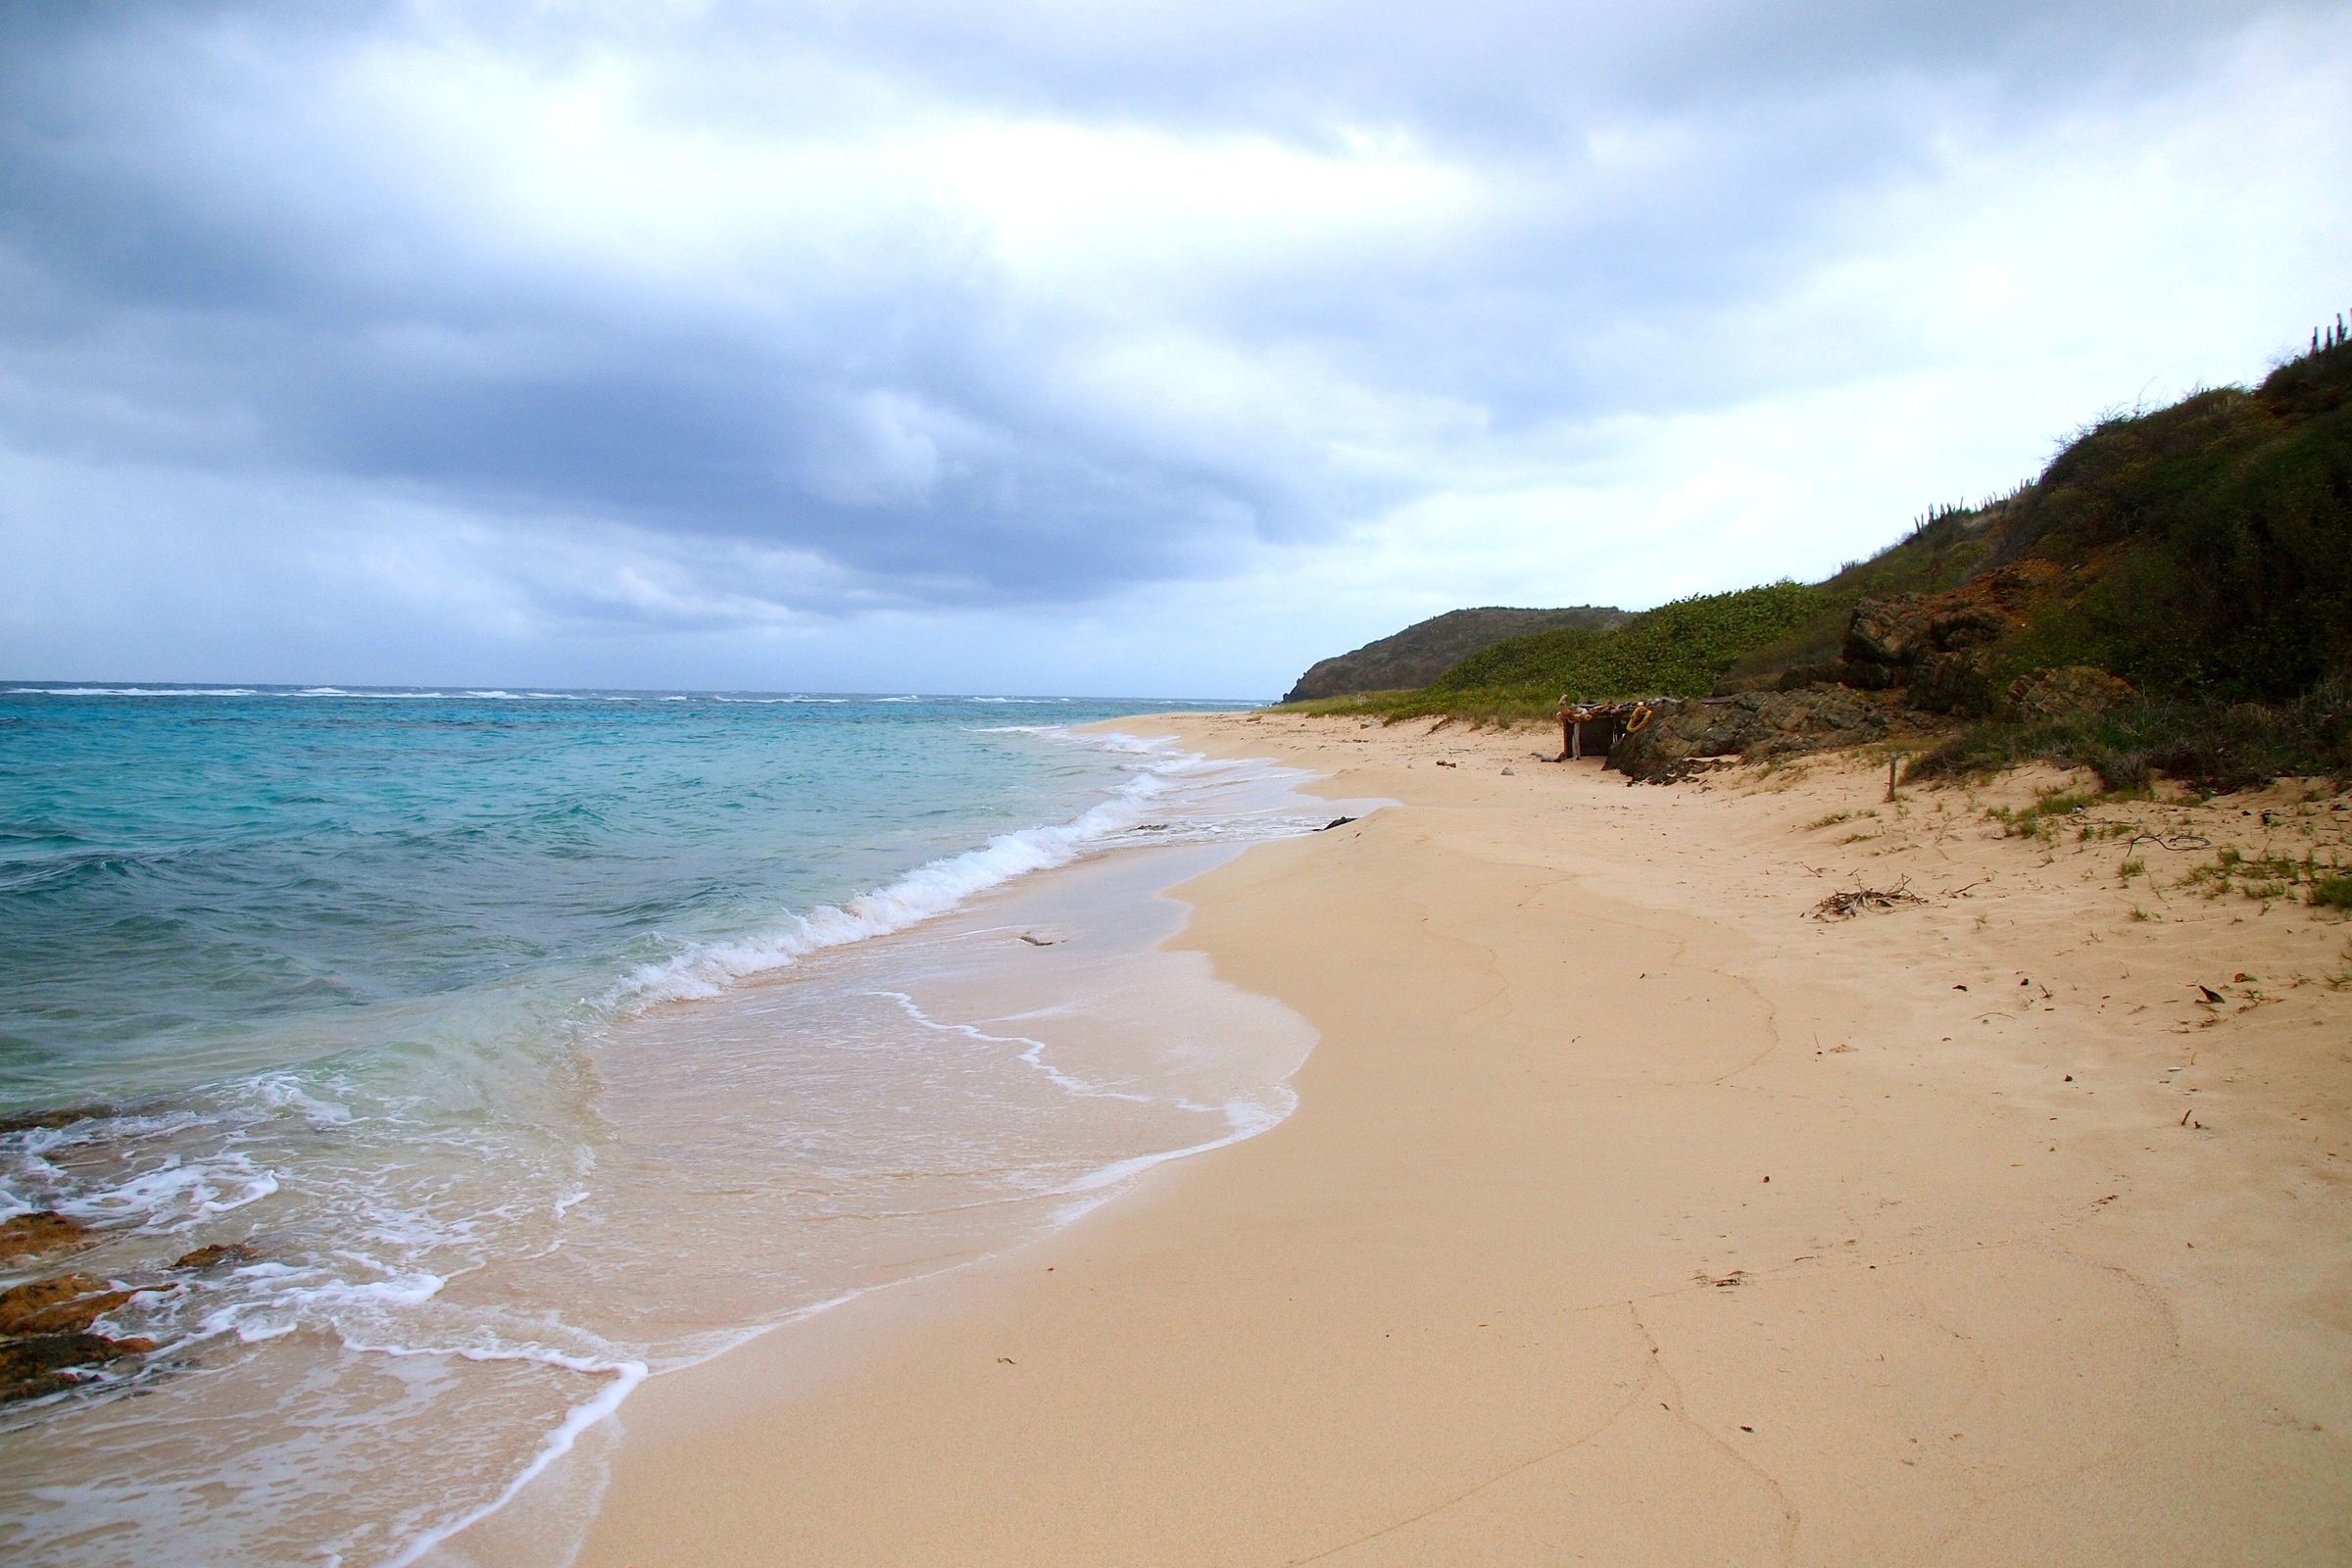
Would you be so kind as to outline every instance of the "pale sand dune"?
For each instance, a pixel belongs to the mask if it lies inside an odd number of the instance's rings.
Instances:
[[[2002,838],[1980,808],[2032,790],[1919,792],[1885,807],[1883,762],[1844,760],[1661,790],[1528,760],[1546,738],[1231,716],[1145,723],[1224,755],[1281,755],[1331,775],[1324,791],[1403,803],[1356,826],[1260,849],[1188,889],[1195,944],[1234,982],[1288,1002],[1323,1030],[1290,1121],[1261,1138],[1154,1173],[1141,1192],[1035,1248],[814,1320],[647,1390],[637,1398],[584,1563],[2309,1563],[2352,1560],[2352,998],[2342,917],[2174,885],[2211,852]],[[2235,802],[2188,814],[2202,833],[2351,858],[2352,814],[2274,790],[2270,825]],[[1930,902],[1830,925],[1804,916],[1827,891],[1905,877]]]

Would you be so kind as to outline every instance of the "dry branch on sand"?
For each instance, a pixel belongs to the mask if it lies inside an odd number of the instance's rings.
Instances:
[[[1904,905],[1919,905],[1929,902],[1908,890],[1908,878],[1891,889],[1858,888],[1828,895],[1810,910],[1811,917],[1818,919],[1845,919],[1865,909],[1889,908]]]

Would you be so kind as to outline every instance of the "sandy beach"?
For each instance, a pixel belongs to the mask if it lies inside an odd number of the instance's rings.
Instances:
[[[1531,759],[1548,736],[1240,714],[1133,723],[1217,756],[1270,756],[1319,772],[1319,793],[1398,803],[1341,829],[1261,847],[1181,890],[1194,911],[1182,938],[1231,982],[1296,1008],[1319,1033],[1289,1120],[1258,1138],[1152,1171],[1137,1191],[1037,1245],[814,1318],[646,1388],[628,1403],[582,1564],[1270,1564],[1283,1563],[2309,1563],[2352,1560],[2352,933],[2343,915],[2188,876],[2220,853],[2346,858],[2352,810],[2291,784],[2204,806],[2094,805],[2027,838],[1985,813],[2067,782],[2056,773],[1885,798],[1884,757],[1830,758],[1658,789]],[[529,1506],[451,1544],[447,1560],[524,1560]],[[1900,887],[1924,901],[1819,920],[1827,895]]]

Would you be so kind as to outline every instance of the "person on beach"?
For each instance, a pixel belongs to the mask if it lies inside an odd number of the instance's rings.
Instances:
[[[1573,728],[1577,710],[1567,694],[1563,693],[1560,698],[1555,714],[1562,726],[1562,748],[1554,761],[1569,761],[1573,743]]]

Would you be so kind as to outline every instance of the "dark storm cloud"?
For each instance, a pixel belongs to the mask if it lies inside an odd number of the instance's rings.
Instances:
[[[2199,48],[2269,8],[2221,4],[2038,5],[1331,6],[481,7],[417,5],[11,5],[0,40],[0,438],[31,454],[367,487],[522,530],[569,517],[719,548],[738,541],[822,562],[859,604],[1054,603],[1200,570],[1239,540],[1309,538],[1414,490],[1380,465],[1378,419],[1328,441],[1301,406],[1317,400],[1442,404],[1488,438],[1607,413],[1734,399],[1788,365],[1672,353],[1806,265],[1842,204],[1930,164],[1952,123],[2058,114],[2128,79],[2193,69]],[[960,122],[1052,122],[1110,140],[1227,148],[1239,181],[1267,149],[1344,171],[1367,156],[1460,190],[1418,231],[1382,231],[1370,197],[1323,233],[1270,215],[1261,262],[1185,269],[1186,233],[1110,235],[1115,261],[1056,277],[894,154],[812,173],[836,141],[886,147],[903,126],[952,161]],[[661,617],[679,609],[544,588],[560,614]],[[655,145],[642,166],[596,163],[615,115]],[[756,595],[808,607],[788,583],[760,582]],[[723,182],[694,194],[706,159]]]

